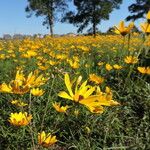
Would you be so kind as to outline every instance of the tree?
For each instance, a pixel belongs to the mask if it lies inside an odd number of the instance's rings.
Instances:
[[[109,19],[109,15],[113,10],[115,8],[119,8],[119,4],[123,3],[122,2],[122,0],[74,0],[73,2],[76,8],[76,12],[71,11],[67,12],[65,16],[62,21],[63,22],[67,22],[72,24],[78,27],[78,31],[76,32],[82,32],[88,25],[92,24],[92,30],[94,37],[96,34],[96,28],[98,24],[99,24],[101,20],[105,20]]]
[[[43,23],[43,25],[47,25],[47,29],[48,28],[50,29],[50,33],[52,37],[53,35],[53,29],[54,23],[57,19],[58,21],[58,12],[64,13],[63,12],[66,10],[67,6],[66,0],[28,0],[28,4],[25,10],[28,14],[29,13],[28,17],[31,17],[34,12],[37,17],[39,16],[43,16],[45,17]]]
[[[146,13],[150,10],[150,0],[136,0],[136,2],[135,3],[130,5],[128,8],[131,13],[132,14],[134,15],[129,15],[126,19],[127,21],[131,20],[135,20],[134,21],[140,18],[143,18]]]

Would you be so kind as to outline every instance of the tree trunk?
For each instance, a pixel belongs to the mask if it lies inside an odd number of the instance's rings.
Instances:
[[[49,15],[49,22],[50,34],[52,38],[53,36],[53,17],[52,19]]]
[[[50,34],[52,38],[53,36],[53,30],[54,22],[53,9],[53,1],[50,1],[48,4],[48,10],[49,8],[48,17],[48,21],[50,30]]]
[[[94,1],[93,3],[93,13],[92,17],[93,29],[93,36],[96,37],[96,13],[95,15],[96,7]]]
[[[94,20],[93,23],[93,36],[96,37],[96,24]]]

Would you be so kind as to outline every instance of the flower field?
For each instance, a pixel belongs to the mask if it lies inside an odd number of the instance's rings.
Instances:
[[[145,23],[142,26],[143,33],[140,34],[132,32],[133,23],[126,27],[122,21],[115,32],[121,35],[99,35],[95,38],[88,36],[66,37],[58,37],[52,38],[48,36],[41,38],[26,38],[22,40],[1,40],[0,43],[0,149],[13,150],[26,150],[31,149],[35,150],[42,149],[65,150],[125,150],[127,149],[146,150],[150,149],[150,131],[149,127],[150,119],[150,64],[150,38],[148,34],[150,29],[150,25]]]

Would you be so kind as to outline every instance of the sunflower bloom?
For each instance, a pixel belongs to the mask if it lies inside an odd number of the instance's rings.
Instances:
[[[12,90],[13,93],[16,94],[24,94],[28,92],[29,90],[29,88],[24,86],[25,78],[23,72],[24,71],[18,70],[16,73],[15,79],[11,81],[9,85],[11,86]]]
[[[150,34],[150,24],[146,22],[141,24],[140,23],[140,27],[142,31],[143,32],[149,34]]]
[[[77,61],[70,60],[68,61],[70,65],[73,69],[75,69],[79,68],[79,62]]]
[[[106,70],[110,71],[111,70],[114,68],[109,64],[106,64],[105,66]]]
[[[97,62],[99,63],[96,65],[101,66],[105,63],[103,62]]]
[[[123,67],[117,64],[113,65],[113,68],[117,70],[119,70],[123,68]]]
[[[11,113],[10,116],[9,120],[8,120],[12,125],[17,126],[25,126],[29,124],[32,118],[32,115],[27,115],[27,112],[21,113],[23,112],[18,112],[20,113]]]
[[[38,144],[43,146],[43,147],[47,148],[51,146],[57,142],[56,136],[53,136],[49,133],[46,134],[43,130],[41,133],[38,133]]]
[[[38,88],[34,88],[30,90],[30,93],[35,96],[41,96],[45,93],[44,92],[41,88],[41,90]]]
[[[107,94],[97,93],[99,94],[93,95],[93,94],[96,88],[89,85],[87,85],[87,80],[85,81],[81,84],[82,77],[80,75],[78,78],[76,82],[75,89],[74,93],[72,90],[73,86],[73,83],[75,82],[71,82],[68,74],[65,74],[65,82],[67,89],[69,93],[69,94],[64,91],[59,92],[58,96],[63,98],[71,100],[77,103],[79,103],[83,105],[93,113],[102,113],[104,110],[102,106],[113,106],[111,105],[112,101],[112,97],[108,97]]]
[[[131,64],[136,64],[138,62],[138,58],[134,56],[126,56],[124,60],[126,62],[124,63]]]
[[[103,83],[104,80],[105,79],[94,74],[90,74],[89,76],[89,80],[95,83],[95,84],[99,84]]]
[[[138,67],[137,69],[140,73],[145,74],[146,74],[150,75],[150,67]]]
[[[115,26],[115,28],[114,32],[117,34],[122,34],[120,35],[125,36],[129,33],[130,33],[134,26],[134,24],[132,21],[127,27],[124,25],[124,21],[121,21],[118,26],[119,27]]]
[[[68,111],[69,106],[68,105],[64,106],[60,106],[60,103],[56,103],[56,102],[52,104],[55,109],[57,112],[66,113],[67,109]]]
[[[95,91],[95,87],[90,87],[92,86],[87,85],[87,80],[81,84],[82,85],[78,88],[79,85],[82,79],[82,77],[80,76],[78,77],[75,88],[75,92],[73,94],[72,88],[73,84],[70,80],[70,78],[68,74],[65,74],[65,84],[69,93],[69,94],[64,91],[61,92],[57,95],[63,98],[69,99],[75,101],[75,102],[79,102],[82,99],[87,98]]]
[[[150,10],[149,10],[146,16],[146,18],[149,24],[150,22]]]
[[[13,100],[12,99],[11,104],[21,107],[27,106],[28,104],[23,102],[20,100]]]
[[[12,87],[11,86],[6,84],[7,83],[2,83],[0,86],[0,92],[7,93],[12,93]]]
[[[0,92],[11,93],[18,94],[22,95],[30,91],[30,88],[38,87],[44,84],[47,79],[44,78],[43,75],[39,75],[38,77],[38,73],[36,70],[34,73],[32,72],[28,75],[29,76],[25,78],[23,72],[24,71],[18,70],[16,74],[15,79],[11,81],[10,82],[9,84],[3,83],[0,85]]]
[[[34,88],[32,87],[38,87],[44,84],[44,83],[48,80],[44,78],[42,74],[38,76],[38,71],[37,70],[35,71],[30,73],[27,78],[26,81],[25,86],[32,88],[30,87]]]

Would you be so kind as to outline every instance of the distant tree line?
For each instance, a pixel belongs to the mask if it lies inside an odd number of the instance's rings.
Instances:
[[[12,35],[8,34],[4,34],[2,38],[1,39],[9,40],[12,39],[20,39],[29,38],[38,37],[42,37],[42,35],[40,34],[29,35],[17,34]]]
[[[97,25],[101,23],[102,20],[108,20],[111,12],[115,9],[119,9],[120,4],[122,4],[123,0],[28,0],[28,2],[27,6],[25,10],[28,14],[27,17],[31,17],[33,14],[38,17],[39,16],[44,16],[43,25],[46,25],[47,28],[49,28],[50,34],[52,37],[54,33],[53,29],[56,21],[62,22],[66,22],[72,24],[78,28],[77,33],[82,32],[85,28],[89,27],[88,32],[93,34],[95,37],[98,30]],[[150,1],[148,0],[136,0],[136,2],[129,6],[129,11],[130,11],[132,15],[131,15],[126,18],[127,22],[129,20],[135,20],[143,17],[147,13],[150,8]]]

